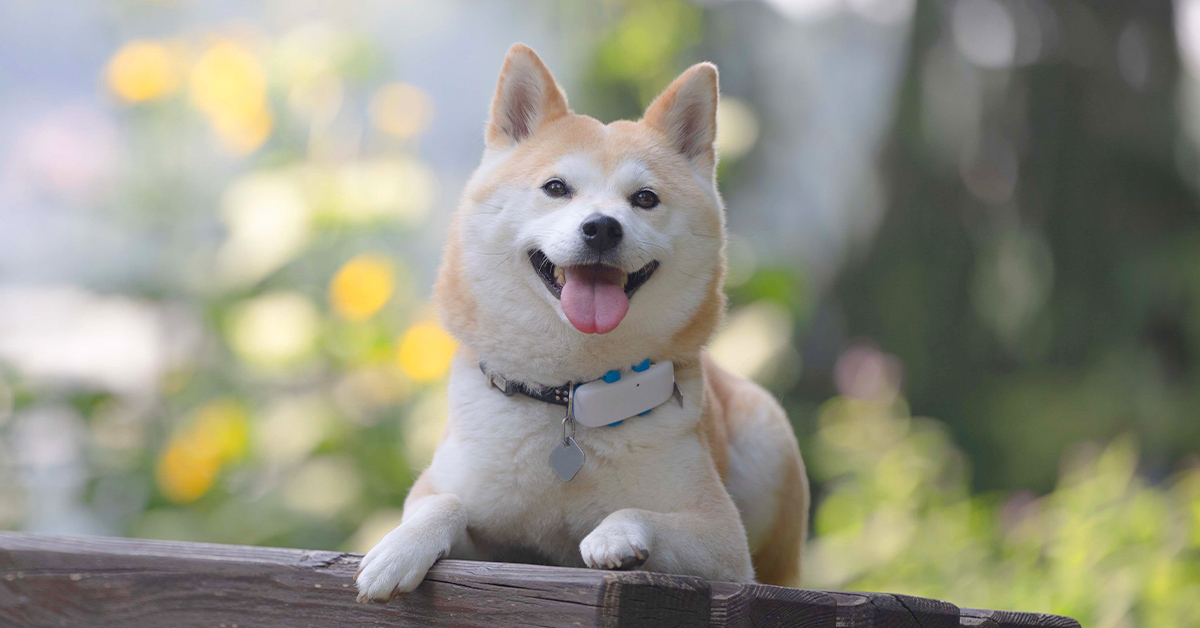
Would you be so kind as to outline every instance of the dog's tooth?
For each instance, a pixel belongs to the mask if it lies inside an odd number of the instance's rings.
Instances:
[[[554,269],[554,276],[556,281],[561,285],[565,284],[565,271],[563,267],[556,266]]]
[[[621,287],[624,288],[627,284],[629,279],[629,275],[627,274],[623,274],[621,278]]]

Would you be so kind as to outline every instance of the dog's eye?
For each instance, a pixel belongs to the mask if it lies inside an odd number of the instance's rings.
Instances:
[[[567,196],[570,192],[570,190],[565,183],[560,179],[555,178],[548,181],[542,186],[542,190],[550,197],[557,198]]]
[[[660,201],[658,197],[653,191],[644,189],[637,192],[631,197],[631,202],[635,205],[644,209],[650,209],[658,205]]]

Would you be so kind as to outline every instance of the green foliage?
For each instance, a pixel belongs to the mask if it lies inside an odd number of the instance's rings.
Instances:
[[[1137,475],[1138,450],[1133,438],[1120,438],[1104,446],[1083,447],[1065,462],[1055,490],[1039,498],[1029,494],[969,493],[969,467],[939,421],[910,416],[904,399],[893,397],[871,400],[837,397],[822,405],[809,457],[810,472],[825,490],[814,513],[814,534],[806,564],[807,587],[899,592],[951,600],[961,606],[1047,612],[1072,616],[1086,626],[1193,626],[1200,622],[1200,467],[1187,468],[1157,486]]]
[[[682,69],[679,57],[681,51],[699,43],[702,29],[702,10],[694,4],[680,0],[651,0],[626,3],[616,24],[607,30],[595,50],[587,82],[583,86],[590,110],[602,119],[637,119],[648,104]]]

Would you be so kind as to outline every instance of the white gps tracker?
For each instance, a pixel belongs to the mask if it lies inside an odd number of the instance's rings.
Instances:
[[[610,425],[649,411],[670,399],[675,389],[673,362],[667,361],[651,364],[646,361],[626,373],[611,371],[603,378],[579,386],[574,390],[573,409],[574,418],[579,424],[589,427],[600,427]]]

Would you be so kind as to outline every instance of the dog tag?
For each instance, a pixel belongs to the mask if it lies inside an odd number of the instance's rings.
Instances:
[[[567,437],[559,444],[555,446],[550,456],[550,465],[558,477],[565,482],[571,481],[583,466],[585,458],[585,454],[572,437]]]

